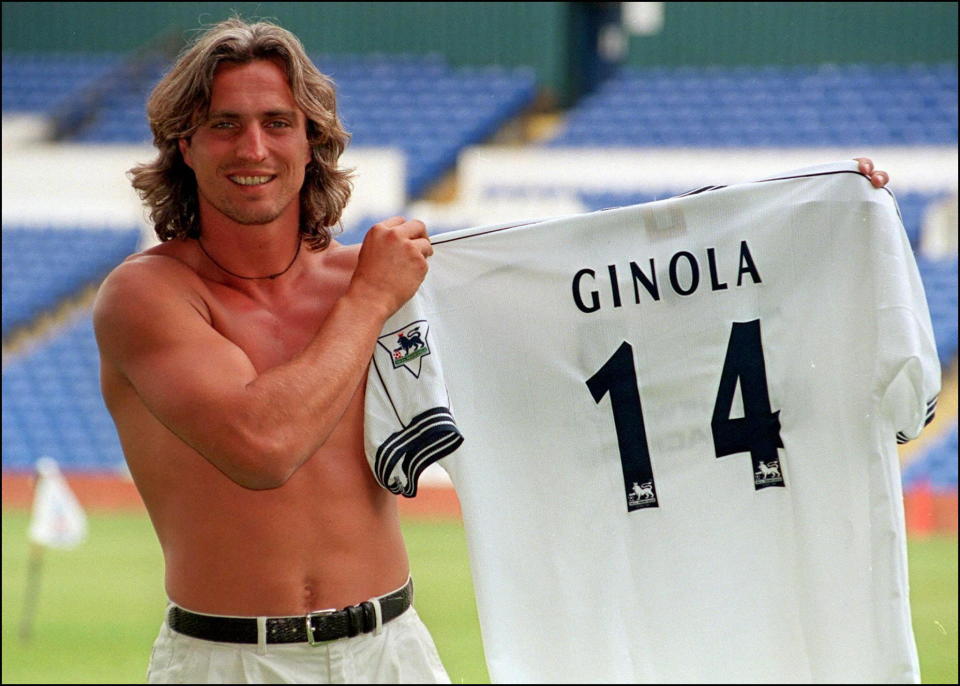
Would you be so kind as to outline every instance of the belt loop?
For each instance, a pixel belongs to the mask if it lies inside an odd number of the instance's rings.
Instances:
[[[378,598],[374,598],[369,601],[372,605],[374,609],[375,621],[375,626],[373,631],[373,635],[376,636],[380,635],[382,631],[382,611],[380,602]]]
[[[266,627],[268,618],[261,616],[256,617],[257,627],[257,641],[258,649],[257,651],[259,655],[267,655],[267,632]]]

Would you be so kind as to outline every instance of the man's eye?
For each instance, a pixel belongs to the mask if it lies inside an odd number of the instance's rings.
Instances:
[[[218,121],[220,122],[215,122],[211,124],[211,128],[216,129],[225,129],[233,125],[232,123],[227,121]]]
[[[275,128],[285,128],[290,126],[289,122],[282,120],[276,120],[269,123],[268,126]]]

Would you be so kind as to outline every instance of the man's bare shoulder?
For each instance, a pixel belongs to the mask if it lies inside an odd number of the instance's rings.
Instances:
[[[94,326],[98,334],[115,330],[120,321],[133,322],[150,318],[161,313],[169,313],[171,307],[189,307],[209,318],[205,301],[201,294],[204,289],[203,282],[189,262],[188,253],[161,244],[130,256],[111,271],[99,288],[93,310]]]
[[[162,243],[129,256],[110,273],[101,285],[100,292],[118,290],[124,292],[131,288],[135,294],[163,285],[173,289],[196,287],[201,281],[194,266],[193,254],[187,247],[170,243]]]
[[[360,245],[343,245],[333,240],[330,245],[321,251],[312,253],[309,258],[312,265],[311,270],[311,280],[314,285],[323,288],[328,288],[333,284],[347,284],[357,267]]]
[[[128,272],[132,266],[134,271],[156,272],[158,276],[169,278],[183,277],[189,279],[189,275],[196,277],[196,265],[198,253],[195,244],[191,244],[184,241],[173,241],[158,244],[131,255],[124,260],[114,271],[123,270]]]
[[[326,258],[333,263],[347,265],[352,268],[356,266],[361,248],[361,244],[349,244],[345,245],[333,240],[328,248],[324,251]]]

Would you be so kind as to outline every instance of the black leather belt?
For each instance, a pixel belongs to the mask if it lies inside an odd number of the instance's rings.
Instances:
[[[266,618],[266,643],[308,642],[312,644],[344,638],[370,632],[377,628],[376,608],[372,601],[365,602],[339,610],[325,610],[299,616]],[[214,616],[194,613],[173,605],[168,612],[168,625],[175,631],[193,637],[210,641],[258,644],[257,619]],[[385,624],[406,611],[412,605],[413,591],[412,579],[407,584],[397,591],[378,598],[381,612],[380,625]]]

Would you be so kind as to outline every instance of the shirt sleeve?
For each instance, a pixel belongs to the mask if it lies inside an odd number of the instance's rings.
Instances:
[[[393,493],[411,497],[416,495],[419,476],[428,466],[455,451],[464,442],[453,416],[443,376],[437,341],[429,320],[423,316],[422,296],[417,295],[387,320],[381,332],[370,364],[366,386],[364,434],[367,460],[378,482]]]
[[[880,343],[880,369],[878,377],[882,399],[882,411],[893,425],[898,443],[904,443],[917,437],[925,426],[933,419],[941,383],[941,370],[927,302],[916,261],[903,228],[895,203],[891,202],[891,209],[886,221],[890,224],[882,234],[878,254],[882,263],[883,284],[880,289],[878,319]]]

